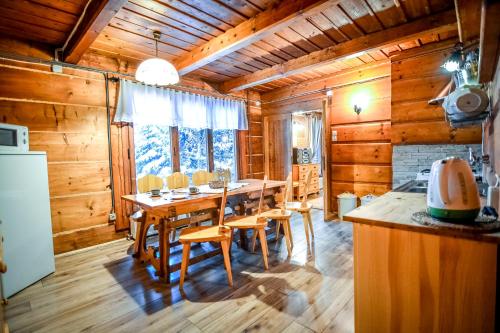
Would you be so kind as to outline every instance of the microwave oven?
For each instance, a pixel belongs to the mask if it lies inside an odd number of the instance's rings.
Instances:
[[[0,123],[0,152],[12,152],[16,153],[27,152],[29,151],[29,139],[28,128],[24,126]]]

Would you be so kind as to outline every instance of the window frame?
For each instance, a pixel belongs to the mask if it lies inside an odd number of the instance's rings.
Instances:
[[[180,172],[181,168],[180,159],[179,126],[169,126],[170,136],[170,152],[171,158],[172,172]],[[213,172],[215,168],[214,165],[214,157],[213,134],[213,129],[204,129],[207,140],[208,164],[207,162],[209,172]],[[239,145],[240,147],[240,136],[239,134],[240,130],[233,130],[235,150],[235,160],[236,172],[235,179],[240,179],[241,169],[241,159]],[[134,154],[134,161],[136,157]]]

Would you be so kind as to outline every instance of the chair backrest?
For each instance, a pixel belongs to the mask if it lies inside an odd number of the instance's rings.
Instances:
[[[306,175],[305,183],[304,188],[304,194],[302,199],[302,203],[304,204],[308,201],[307,200],[308,193],[312,178],[312,170],[309,170]]]
[[[192,181],[193,185],[198,186],[207,184],[214,179],[214,174],[209,172],[205,170],[198,170],[193,173],[192,177]]]
[[[218,220],[219,229],[220,231],[220,227],[223,227],[224,223],[225,209],[227,198],[227,184],[225,184],[223,192],[219,214],[219,222]]]
[[[143,193],[151,191],[153,189],[162,189],[163,187],[163,179],[160,177],[150,174],[148,174],[138,179],[137,184],[137,189],[139,193]]]
[[[267,175],[265,175],[264,178],[262,187],[260,196],[258,210],[258,214],[261,214],[262,212],[264,201],[264,193],[266,188],[266,184],[268,179]]]
[[[180,172],[175,172],[171,175],[166,177],[167,185],[167,186],[169,190],[181,188],[185,188],[189,186],[189,177]]]

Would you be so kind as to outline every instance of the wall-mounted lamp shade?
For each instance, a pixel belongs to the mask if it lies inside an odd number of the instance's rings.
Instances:
[[[362,110],[367,108],[369,103],[370,97],[366,92],[358,92],[352,96],[351,103],[353,107],[354,112],[359,115],[360,114]]]
[[[333,96],[333,90],[330,89],[326,91],[326,95],[329,97]]]
[[[136,72],[135,79],[146,84],[162,86],[166,85],[175,84],[179,82],[179,76],[177,71],[173,65],[167,61],[163,59],[157,58],[152,58],[144,61],[140,64]]]

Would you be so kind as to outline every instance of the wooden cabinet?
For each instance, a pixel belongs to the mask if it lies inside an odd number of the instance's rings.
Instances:
[[[311,183],[307,192],[307,195],[319,193],[320,189],[320,183],[319,179],[320,171],[320,164],[292,164],[292,174],[294,185],[294,197],[299,200],[306,194],[305,189],[305,185],[306,175],[310,169],[312,173]]]

